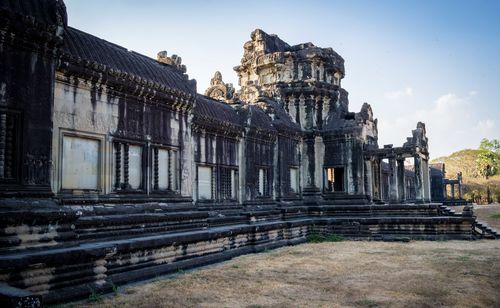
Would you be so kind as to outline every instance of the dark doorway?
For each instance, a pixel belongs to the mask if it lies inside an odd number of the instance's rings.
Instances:
[[[325,190],[329,192],[341,192],[345,191],[344,182],[344,168],[342,167],[337,167],[333,168],[327,168],[325,169],[326,173],[325,178],[326,181],[325,186]]]

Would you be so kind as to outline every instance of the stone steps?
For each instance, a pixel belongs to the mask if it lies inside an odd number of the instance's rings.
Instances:
[[[474,225],[474,229],[473,229],[476,235],[481,238],[490,239],[500,239],[500,232],[495,229],[491,227],[486,223],[481,221],[477,221]]]

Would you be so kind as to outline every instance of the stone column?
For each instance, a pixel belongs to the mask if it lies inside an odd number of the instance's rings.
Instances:
[[[443,200],[444,200],[448,199],[447,190],[447,183],[443,183]]]
[[[427,202],[431,202],[431,197],[430,182],[430,178],[428,160],[423,158],[422,163],[422,169],[421,167],[423,181],[423,185],[424,201]]]
[[[459,181],[458,186],[459,199],[462,199],[462,183],[460,182]]]
[[[377,201],[382,201],[383,198],[381,197],[383,196],[382,191],[382,187],[381,182],[382,184],[381,175],[382,177],[381,166],[381,161],[380,159],[376,159],[374,162],[374,172],[373,177],[375,185],[376,197],[379,200]]]
[[[399,202],[403,203],[406,199],[405,182],[405,168],[404,163],[405,161],[403,157],[403,159],[399,158],[400,159],[397,159],[398,182],[398,184]]]
[[[178,160],[178,170],[176,170],[177,174],[175,176],[178,182],[177,186],[177,190],[179,190],[182,196],[193,196],[193,183],[196,183],[195,178],[195,172],[193,159],[194,155],[194,149],[191,128],[192,119],[193,115],[181,114],[179,116],[179,130],[181,133],[182,138],[179,138],[179,142],[181,147]]]
[[[316,159],[315,150],[315,137],[312,133],[305,135],[303,147],[304,145],[303,157],[304,169],[305,185],[303,189],[303,194],[304,198],[312,199],[316,199],[320,195],[320,191],[315,182],[315,163]]]
[[[364,176],[365,182],[365,193],[368,197],[370,202],[372,202],[374,198],[373,187],[372,164],[371,160],[365,160],[365,172]]]
[[[389,179],[389,199],[390,203],[397,203],[399,199],[398,188],[398,175],[395,156],[388,159],[390,160],[389,161],[390,172]]]
[[[314,114],[314,100],[312,95],[310,96],[305,98],[305,123],[302,124],[304,128],[309,130],[313,129],[314,121],[315,123]]]
[[[296,123],[300,126],[301,126],[300,115],[300,95],[296,95],[295,97],[294,104],[296,112],[295,117]]]
[[[239,195],[238,200],[241,205],[246,199],[246,149],[245,136],[244,136],[239,140],[238,147],[238,155],[239,171],[238,176],[239,174],[238,183],[239,184],[238,191]]]
[[[449,184],[451,185],[451,199],[454,200],[455,198],[455,184],[453,183]]]
[[[318,130],[321,130],[323,126],[323,103],[324,105],[323,97],[319,96],[317,101],[316,102],[316,107],[317,105],[316,112],[316,126]]]
[[[424,202],[423,189],[423,181],[421,167],[422,169],[421,162],[421,158],[418,154],[414,156],[414,160],[415,188],[415,202],[418,203],[422,203]]]

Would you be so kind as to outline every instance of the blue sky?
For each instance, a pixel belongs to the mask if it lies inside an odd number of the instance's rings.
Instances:
[[[291,45],[309,41],[320,47],[331,47],[344,57],[346,64],[346,75],[342,85],[349,93],[351,111],[358,111],[364,101],[370,103],[379,122],[379,144],[401,145],[419,120],[426,123],[432,157],[443,156],[464,148],[476,148],[482,138],[500,138],[500,1],[382,1],[196,1],[66,0],[69,25],[154,58],[160,49],[181,56],[190,76],[198,81],[198,92],[203,93],[216,69],[221,71],[225,81],[237,84],[237,77],[232,68],[240,63],[244,43],[254,29],[259,28],[267,32],[276,34]]]

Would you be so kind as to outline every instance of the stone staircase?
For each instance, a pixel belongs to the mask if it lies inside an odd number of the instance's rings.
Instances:
[[[476,238],[483,239],[500,239],[500,232],[491,227],[486,223],[482,221],[475,219],[472,230],[473,234]],[[444,203],[440,208],[442,212],[448,215],[453,216],[463,216],[463,213],[455,213],[457,212],[446,205]]]
[[[473,228],[474,235],[480,238],[489,239],[500,239],[500,232],[490,227],[487,223],[481,221],[477,221],[474,225],[474,230]]]

